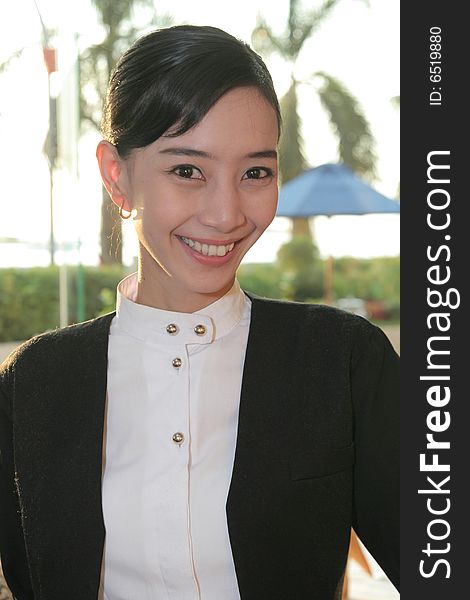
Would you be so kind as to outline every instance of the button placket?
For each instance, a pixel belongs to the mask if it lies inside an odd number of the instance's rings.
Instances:
[[[186,395],[182,389],[178,395],[179,399],[178,403],[174,408],[173,414],[176,419],[172,419],[174,428],[172,433],[170,432],[171,441],[172,445],[182,448],[186,441],[184,432],[184,428],[190,426],[187,422],[189,418]],[[189,373],[186,368],[183,372],[181,370],[187,357],[187,350],[185,340],[187,333],[184,336],[185,328],[178,326],[175,322],[167,325],[167,332],[173,337],[179,332],[183,337],[174,339],[176,343],[174,350],[179,354],[171,360],[172,367],[177,371],[175,372],[187,375],[181,379],[178,377],[179,384],[175,382],[178,388],[182,385],[186,388],[187,386],[185,382]]]

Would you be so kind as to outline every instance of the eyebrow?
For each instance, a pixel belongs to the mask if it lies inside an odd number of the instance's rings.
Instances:
[[[180,147],[174,147],[170,148],[166,148],[159,151],[159,153],[166,154],[170,154],[180,156],[194,156],[212,159],[214,159],[214,156],[204,151],[192,148]],[[270,158],[277,159],[277,154],[276,150],[267,149],[246,154],[243,158]]]

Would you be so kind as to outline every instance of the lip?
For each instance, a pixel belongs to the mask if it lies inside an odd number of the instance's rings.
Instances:
[[[198,263],[209,266],[217,266],[226,264],[231,260],[238,243],[241,240],[233,240],[221,243],[220,241],[202,239],[200,238],[189,238],[202,243],[217,245],[227,245],[233,242],[235,244],[232,250],[223,256],[206,256],[193,250],[193,249],[180,239],[178,234],[176,237],[186,253],[193,259],[197,261]],[[191,236],[183,236],[187,238]]]

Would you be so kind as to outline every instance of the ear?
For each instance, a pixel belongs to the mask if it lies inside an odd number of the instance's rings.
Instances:
[[[112,201],[118,206],[129,212],[133,211],[132,210],[127,172],[123,159],[119,155],[115,146],[105,140],[101,140],[97,146],[96,155],[103,183]]]

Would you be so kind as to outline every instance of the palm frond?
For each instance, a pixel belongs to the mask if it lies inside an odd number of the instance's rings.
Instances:
[[[14,60],[20,58],[25,48],[22,48],[14,52],[5,60],[1,62],[0,63],[0,74],[6,71]]]
[[[307,162],[304,155],[300,120],[297,108],[297,83],[293,81],[288,91],[282,98],[280,102],[283,123],[283,127],[279,147],[281,180],[283,184],[297,176],[306,168]]]
[[[107,28],[113,30],[123,22],[129,20],[132,13],[134,2],[130,2],[129,0],[92,0],[92,4],[94,7],[100,23]]]
[[[375,141],[368,122],[357,100],[343,84],[333,77],[323,72],[314,74],[321,82],[318,91],[321,102],[329,116],[330,122],[339,140],[339,154],[340,160],[349,166],[356,172],[373,180],[376,176],[375,166],[376,162]]]
[[[305,42],[322,24],[330,15],[333,10],[341,0],[325,0],[321,6],[306,13],[300,14],[297,17],[297,33],[293,38],[293,42],[298,48],[298,53]]]
[[[276,52],[282,56],[286,56],[288,52],[288,45],[282,37],[275,36],[271,29],[262,17],[258,15],[257,22],[251,36],[251,42],[255,51],[265,57],[269,56],[274,52]]]
[[[319,8],[306,12],[301,9],[299,0],[290,0],[286,31],[280,36],[276,36],[263,18],[258,15],[257,24],[252,34],[252,43],[255,49],[264,56],[276,52],[285,58],[294,61],[300,52],[306,39],[314,32],[329,15],[334,8],[341,0],[325,0]]]

